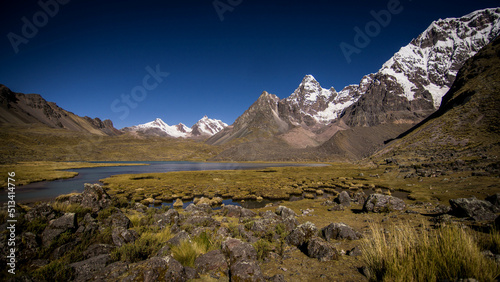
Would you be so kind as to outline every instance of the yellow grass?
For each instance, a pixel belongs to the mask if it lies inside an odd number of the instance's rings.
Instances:
[[[478,244],[468,230],[457,226],[448,226],[433,230],[425,226],[417,231],[408,224],[394,225],[384,230],[379,226],[371,224],[370,227],[372,235],[362,241],[363,258],[369,269],[371,275],[370,279],[380,281],[436,281],[443,280],[454,281],[461,278],[474,278],[480,281],[494,281],[500,274],[500,268],[496,263],[484,257],[481,253]]]

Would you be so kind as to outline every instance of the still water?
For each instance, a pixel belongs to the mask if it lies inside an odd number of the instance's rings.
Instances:
[[[105,163],[147,164],[149,165],[103,167],[72,169],[67,171],[73,171],[79,174],[74,178],[40,182],[30,184],[16,188],[16,202],[20,203],[24,203],[47,200],[51,200],[60,195],[75,192],[82,192],[84,187],[84,183],[99,183],[100,179],[108,178],[113,175],[124,174],[149,173],[160,172],[185,171],[222,170],[232,170],[257,169],[271,167],[310,166],[325,166],[322,164],[306,164],[272,163],[218,163],[196,162],[107,162]],[[0,192],[1,203],[7,198],[6,191]]]

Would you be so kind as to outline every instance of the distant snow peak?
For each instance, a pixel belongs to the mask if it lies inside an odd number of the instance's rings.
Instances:
[[[147,132],[153,130],[153,132],[157,131],[161,132],[165,135],[172,137],[181,138],[188,138],[200,136],[211,136],[217,133],[229,125],[219,120],[208,118],[206,115],[201,119],[194,125],[190,128],[182,123],[175,125],[169,125],[159,118],[157,118],[153,121],[143,124],[126,128],[123,130],[130,131],[143,132],[147,134]]]
[[[201,119],[191,128],[193,133],[193,134],[200,135],[204,135],[211,136],[219,132],[228,126],[228,125],[220,120],[215,119],[211,119],[206,115]]]

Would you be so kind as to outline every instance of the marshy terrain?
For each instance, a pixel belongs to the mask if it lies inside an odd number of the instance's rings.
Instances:
[[[494,224],[500,208],[497,177],[480,175],[467,171],[448,171],[434,177],[407,177],[406,166],[384,161],[359,164],[335,163],[319,167],[281,167],[251,170],[153,173],[114,176],[103,180],[104,185],[86,184],[83,192],[58,196],[54,201],[16,206],[19,232],[18,271],[15,278],[38,281],[97,281],[143,281],[325,281],[406,280],[410,281],[449,280],[472,277],[482,281],[493,281],[500,275],[500,236]],[[264,207],[255,209],[242,208],[241,202],[268,201]],[[39,163],[40,174],[46,169],[57,171],[55,163]],[[221,205],[223,199],[232,198],[234,205]],[[7,214],[2,211],[2,221],[6,222]],[[19,167],[36,166],[26,162]],[[68,168],[70,164],[62,163],[60,168]],[[38,179],[34,168],[32,180]],[[174,207],[160,205],[174,202]],[[4,232],[2,238],[6,241],[8,233]],[[193,203],[177,205],[182,201]]]

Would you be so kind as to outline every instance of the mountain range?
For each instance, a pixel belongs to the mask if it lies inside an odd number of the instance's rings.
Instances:
[[[135,132],[147,135],[174,137],[179,138],[177,137],[187,138],[208,137],[217,133],[229,125],[219,120],[215,119],[211,119],[205,116],[201,119],[190,128],[181,123],[170,126],[159,118],[154,121],[135,126],[122,128],[122,131],[129,132]]]
[[[318,160],[359,159],[367,157],[383,147],[389,140],[393,140],[440,111],[444,104],[448,107],[450,100],[445,95],[456,86],[455,81],[466,61],[495,39],[500,33],[500,7],[476,11],[459,18],[440,19],[432,23],[425,31],[402,48],[375,73],[365,75],[357,85],[350,85],[337,92],[333,87],[323,88],[312,75],[306,75],[293,93],[284,99],[264,91],[252,105],[230,125],[218,120],[204,117],[190,128],[182,123],[170,126],[158,118],[150,122],[117,130],[109,120],[102,121],[98,118],[80,117],[59,107],[54,103],[45,101],[40,95],[14,93],[0,84],[0,124],[39,123],[51,127],[102,135],[158,136],[202,140],[208,144],[219,146],[224,149],[213,160]]]
[[[226,159],[242,160],[247,158],[247,143],[258,142],[265,146],[269,144],[270,148],[261,148],[264,152],[275,146],[269,142],[262,142],[262,139],[271,138],[273,142],[282,141],[295,150],[288,150],[287,154],[301,155],[305,154],[312,158],[333,155],[350,159],[358,159],[368,156],[383,145],[384,141],[395,137],[435,112],[441,103],[441,98],[450,88],[461,66],[500,33],[500,7],[476,11],[460,18],[451,18],[435,21],[421,34],[387,61],[378,72],[364,76],[358,85],[350,85],[338,92],[332,88],[324,90],[312,75],[307,75],[297,89],[288,98],[280,99],[275,95],[264,92],[254,104],[236,120],[234,124],[207,140],[209,144],[219,145],[238,140],[235,144],[239,149],[230,148],[226,155],[224,151],[219,157]]]

